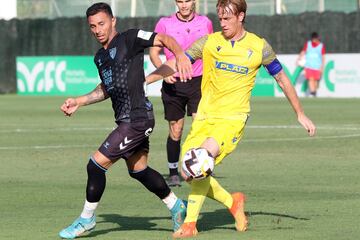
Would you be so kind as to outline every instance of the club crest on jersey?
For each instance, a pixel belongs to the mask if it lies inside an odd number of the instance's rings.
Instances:
[[[247,75],[248,71],[248,68],[246,67],[237,65],[224,62],[220,62],[216,61],[215,66],[218,69],[226,71],[238,73],[243,75]]]
[[[116,55],[117,50],[115,46],[113,49],[112,47],[109,51],[109,54],[112,59],[114,59]]]
[[[253,52],[251,49],[248,49],[248,59],[252,56]]]
[[[217,46],[216,48],[218,52],[221,50],[221,46]]]

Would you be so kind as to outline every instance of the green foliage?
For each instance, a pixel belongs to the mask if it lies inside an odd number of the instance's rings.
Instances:
[[[198,239],[260,239],[264,240],[315,239],[340,240],[345,239],[357,239],[360,234],[358,219],[360,212],[359,174],[360,164],[360,114],[359,109],[360,99],[303,99],[305,111],[318,125],[318,135],[313,138],[307,137],[306,132],[300,128],[292,111],[285,99],[277,98],[253,98],[253,112],[246,128],[245,135],[235,152],[226,158],[215,170],[216,177],[223,186],[230,191],[243,191],[248,197],[246,208],[250,221],[249,232],[237,233],[234,229],[233,222],[227,210],[214,201],[206,200],[197,226],[200,232]],[[64,117],[58,108],[65,98],[25,97],[6,95],[0,97],[0,154],[1,158],[0,177],[0,239],[57,239],[58,231],[74,220],[81,211],[85,196],[86,172],[85,168],[89,157],[97,148],[113,127],[113,115],[110,104],[106,102],[83,108],[71,118]],[[122,159],[107,174],[107,188],[97,212],[98,222],[96,229],[86,238],[97,239],[171,239],[171,222],[169,212],[158,199],[129,177]],[[155,108],[157,123],[151,139],[150,165],[165,175],[167,171],[165,144],[167,136],[167,123],[163,119],[162,104],[160,98],[152,98]],[[189,188],[184,182],[183,187],[174,189],[178,196],[186,198]],[[190,119],[187,119],[185,132],[189,130]]]

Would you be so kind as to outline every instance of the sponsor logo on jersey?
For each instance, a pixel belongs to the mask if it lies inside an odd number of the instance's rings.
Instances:
[[[111,86],[112,82],[112,69],[110,68],[108,69],[103,69],[101,72],[102,77],[103,81],[103,82],[105,85],[107,91],[109,91],[115,87]]]
[[[137,37],[145,40],[149,40],[153,33],[152,32],[142,31],[144,30],[139,30],[137,36]]]
[[[247,75],[248,71],[248,68],[243,66],[240,66],[233,64],[222,62],[220,62],[216,61],[215,66],[218,70],[219,69],[226,71],[233,72],[245,75]]]

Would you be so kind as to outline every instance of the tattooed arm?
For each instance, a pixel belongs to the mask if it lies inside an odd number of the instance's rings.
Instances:
[[[99,102],[104,100],[108,98],[108,96],[106,92],[102,83],[100,83],[93,91],[85,95],[75,98],[70,98],[66,99],[64,103],[62,104],[60,108],[62,112],[63,112],[65,116],[70,116],[75,112],[76,112],[79,107]]]

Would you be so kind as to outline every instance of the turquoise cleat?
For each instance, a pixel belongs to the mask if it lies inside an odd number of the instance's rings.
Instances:
[[[184,201],[180,199],[177,199],[176,203],[170,211],[172,216],[173,226],[173,231],[176,232],[180,227],[183,223],[185,219],[186,215],[187,205],[187,201]]]
[[[87,231],[89,231],[95,228],[96,223],[96,219],[94,214],[90,219],[78,217],[71,225],[64,229],[59,232],[59,236],[64,239],[73,239],[81,235]]]

